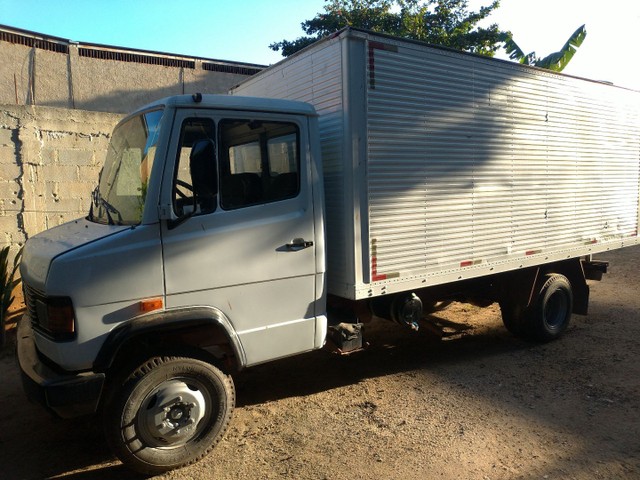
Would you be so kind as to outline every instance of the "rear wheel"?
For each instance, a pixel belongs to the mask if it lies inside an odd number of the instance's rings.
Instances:
[[[235,403],[235,392],[231,378],[214,366],[206,362],[186,357],[157,356],[148,360],[131,372],[121,385],[116,385],[105,406],[104,426],[108,443],[123,463],[137,472],[154,475],[198,461],[212,450],[227,429]]]
[[[515,336],[519,337],[523,337],[523,320],[524,312],[523,307],[518,305],[516,302],[509,300],[504,300],[499,303],[503,322],[508,331]]]
[[[502,318],[506,328],[514,335],[529,341],[545,342],[553,340],[561,336],[568,326],[570,321],[573,308],[573,294],[570,282],[563,274],[548,274],[544,278],[529,306],[520,305],[516,302],[507,299],[500,302]]]
[[[564,332],[569,325],[573,308],[573,295],[570,281],[562,274],[550,274],[545,277],[545,281],[540,289],[534,302],[528,310],[525,320],[525,328],[529,337],[534,340],[544,342],[556,339]]]

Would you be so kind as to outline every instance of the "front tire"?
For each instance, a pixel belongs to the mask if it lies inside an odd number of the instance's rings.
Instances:
[[[185,357],[158,356],[151,358],[133,370],[120,385],[116,384],[105,405],[104,427],[107,440],[114,452],[125,465],[142,474],[154,475],[193,463],[201,459],[211,451],[226,431],[235,405],[235,391],[231,378],[214,366],[201,360]]]

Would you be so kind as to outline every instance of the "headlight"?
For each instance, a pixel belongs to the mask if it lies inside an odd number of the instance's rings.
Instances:
[[[75,316],[72,302],[70,298],[66,297],[50,297],[48,298],[40,299],[36,301],[37,325],[44,333],[50,335],[55,340],[72,340],[75,336]]]

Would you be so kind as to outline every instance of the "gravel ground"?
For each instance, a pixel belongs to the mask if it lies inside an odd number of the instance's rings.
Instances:
[[[428,319],[434,327],[416,333],[382,322],[368,326],[370,349],[344,357],[317,352],[249,369],[236,377],[238,403],[230,429],[212,454],[196,465],[156,477],[163,479],[389,479],[640,479],[640,268],[640,247],[632,247],[598,256],[612,263],[602,282],[593,282],[589,316],[576,316],[563,339],[540,346],[513,339],[502,326],[497,305],[484,309],[456,304]],[[0,477],[7,480],[54,478],[85,479],[138,479],[111,456],[96,420],[56,421],[39,407],[26,402],[10,344],[0,355]]]

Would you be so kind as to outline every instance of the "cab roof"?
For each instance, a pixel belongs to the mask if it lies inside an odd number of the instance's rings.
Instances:
[[[200,108],[230,110],[240,110],[295,114],[310,116],[316,116],[317,114],[313,106],[303,102],[279,99],[226,95],[204,94],[196,94],[190,95],[180,95],[162,98],[137,110],[134,114],[159,107],[192,108]]]

